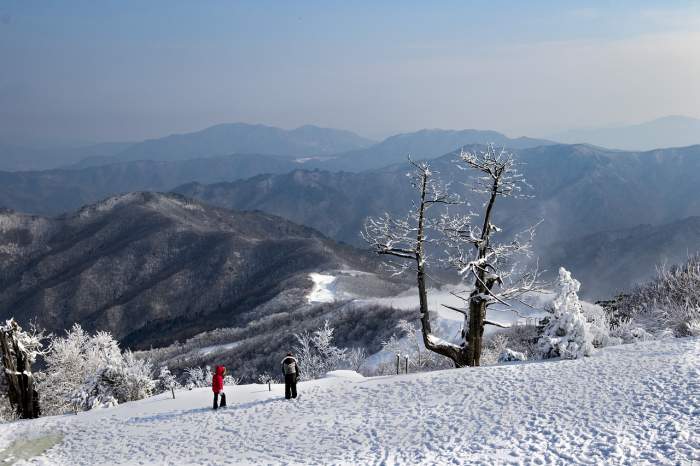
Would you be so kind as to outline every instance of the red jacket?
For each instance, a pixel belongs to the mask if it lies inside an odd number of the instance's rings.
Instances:
[[[225,366],[216,366],[215,373],[212,380],[212,389],[214,393],[219,393],[223,391],[224,385],[224,380]]]

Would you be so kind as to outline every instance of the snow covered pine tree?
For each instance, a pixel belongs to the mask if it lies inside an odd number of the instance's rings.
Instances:
[[[559,270],[559,292],[553,302],[553,312],[539,340],[539,347],[542,357],[547,358],[560,357],[566,359],[575,359],[590,355],[593,350],[593,338],[591,334],[577,294],[580,288],[580,282],[573,278],[570,272],[562,267]]]

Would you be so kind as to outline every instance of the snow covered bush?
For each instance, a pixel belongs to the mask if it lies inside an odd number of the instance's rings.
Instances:
[[[527,356],[520,352],[514,351],[506,347],[499,355],[498,360],[499,363],[521,361],[527,361]]]
[[[595,348],[599,348],[617,345],[622,343],[622,339],[616,337],[610,334],[612,324],[610,315],[606,313],[602,307],[586,303],[582,305],[582,311],[587,321],[592,338],[592,343]]]
[[[175,399],[175,389],[180,387],[176,377],[172,374],[170,370],[167,366],[163,366],[160,370],[158,378],[157,388],[160,393],[168,391],[172,393],[172,398]]]
[[[108,367],[103,376],[104,380],[107,381],[112,388],[115,397],[119,403],[143,399],[151,395],[155,390],[155,382],[152,377],[153,375],[153,369],[151,361],[135,358],[132,352],[128,350],[122,354],[123,358],[118,365]]]
[[[359,373],[367,358],[367,353],[365,348],[353,348],[348,351],[346,359],[349,369]]]
[[[224,385],[227,386],[231,386],[238,385],[242,382],[240,377],[235,377],[231,375],[225,375],[224,380]]]
[[[482,350],[481,361],[483,365],[493,365],[498,363],[501,355],[506,351],[509,342],[509,338],[504,332],[499,332],[487,339],[483,349]]]
[[[273,376],[266,372],[265,373],[259,374],[257,378],[258,383],[267,385],[267,384],[271,383],[275,383],[277,382]]]
[[[212,385],[211,384],[211,375],[209,369],[197,366],[195,367],[191,367],[184,370],[185,381],[184,385],[188,390],[192,390],[194,388],[200,388]]]
[[[678,337],[698,335],[700,326],[700,254],[692,257],[682,266],[674,266],[670,268],[660,267],[655,278],[646,284],[638,287],[628,294],[622,295],[616,305],[623,318],[632,318],[650,333],[658,335],[670,333]]]
[[[100,369],[100,373],[89,375],[83,384],[70,394],[69,401],[75,412],[96,409],[113,407],[118,405],[118,401],[112,391],[112,387],[103,381],[103,375],[104,369]]]
[[[295,334],[298,344],[294,349],[298,361],[300,366],[302,379],[315,379],[320,377],[333,370],[341,369],[346,360],[346,349],[340,349],[333,344],[333,338],[334,329],[330,326],[328,321],[325,321],[324,326],[319,328],[312,333],[306,332],[299,334]]]
[[[88,358],[87,349],[90,337],[80,325],[76,324],[66,332],[66,337],[56,337],[51,339],[47,352],[44,357],[45,369],[39,376],[40,395],[45,414],[62,414],[72,409],[73,395],[85,382],[90,372],[96,371],[98,365],[95,361]]]
[[[395,332],[389,339],[382,342],[382,349],[383,351],[404,357],[408,356],[409,360],[409,367],[415,371],[427,371],[447,368],[452,366],[451,361],[434,352],[426,351],[422,341],[422,334],[412,322],[402,319],[397,323],[398,336]],[[385,374],[396,373],[395,360],[379,368],[379,374]]]
[[[156,384],[152,379],[152,367],[149,361],[136,358],[130,351],[122,353],[116,340],[107,332],[98,332],[92,337],[82,329],[79,324],[75,324],[63,337],[52,337],[47,353],[44,358],[46,366],[39,379],[40,393],[47,414],[59,414],[71,411],[88,410],[93,408],[114,406],[118,403],[141,399],[152,394]]]
[[[633,343],[639,341],[645,341],[653,339],[654,337],[642,327],[635,322],[633,318],[624,318],[619,320],[617,324],[612,326],[610,333],[610,337],[618,339],[624,343]]]
[[[499,331],[488,338],[482,353],[482,361],[484,365],[494,365],[500,363],[518,361],[524,361],[528,359],[527,355],[523,352],[512,349],[510,347],[512,343],[508,332],[510,328]]]
[[[566,359],[575,359],[590,355],[593,350],[593,340],[587,320],[583,314],[582,307],[577,294],[580,288],[580,283],[572,277],[570,272],[562,267],[559,271],[559,291],[552,304],[552,313],[539,341],[539,354],[544,358],[560,357]]]
[[[541,328],[536,325],[514,325],[506,329],[499,329],[497,334],[505,334],[508,338],[508,347],[512,350],[523,354],[528,358],[536,357],[538,353],[538,344]]]

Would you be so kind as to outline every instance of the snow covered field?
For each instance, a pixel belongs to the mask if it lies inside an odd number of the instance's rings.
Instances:
[[[0,446],[4,447],[21,437],[50,438],[59,443],[43,455],[28,461],[32,464],[69,465],[122,464],[558,464],[699,464],[700,456],[700,338],[687,338],[639,343],[607,348],[588,359],[540,362],[365,379],[353,372],[299,385],[301,397],[293,402],[282,399],[283,388],[277,384],[270,393],[262,384],[226,388],[230,407],[216,412],[210,410],[211,390],[178,391],[176,401],[166,394],[106,410],[0,425]],[[12,453],[21,456],[22,448],[15,443]]]

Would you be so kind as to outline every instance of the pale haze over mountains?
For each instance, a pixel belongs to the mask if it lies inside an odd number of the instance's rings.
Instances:
[[[700,144],[700,119],[681,116],[669,116],[635,125],[603,128],[574,129],[551,136],[555,140],[566,143],[588,143],[612,149],[633,150],[648,150],[669,147],[679,147]]]

